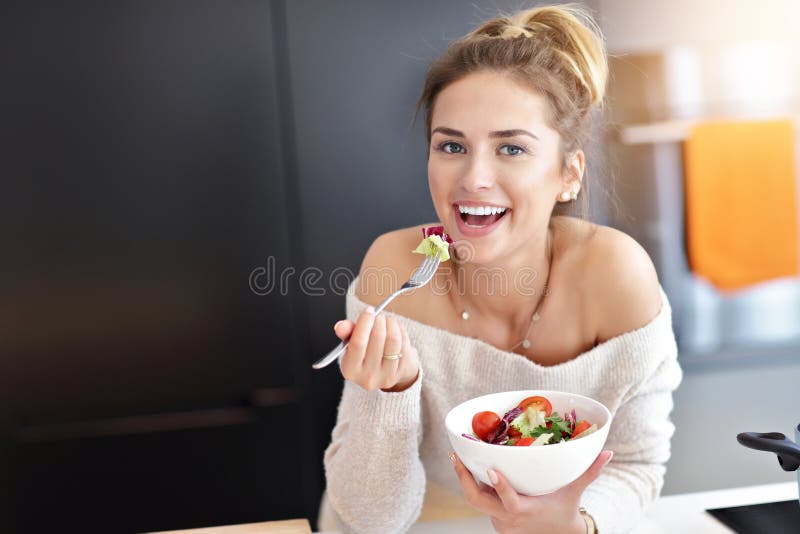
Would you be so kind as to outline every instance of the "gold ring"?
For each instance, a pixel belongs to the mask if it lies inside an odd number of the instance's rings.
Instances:
[[[397,360],[401,358],[402,357],[402,353],[395,353],[397,354],[383,355],[383,359],[390,360]]]

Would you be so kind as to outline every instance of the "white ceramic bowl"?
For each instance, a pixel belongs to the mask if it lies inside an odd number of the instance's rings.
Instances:
[[[464,464],[476,478],[485,484],[489,484],[487,469],[492,468],[502,473],[518,493],[534,496],[550,493],[574,481],[590,467],[604,446],[612,419],[610,412],[603,404],[587,397],[571,393],[542,390],[523,390],[496,393],[474,398],[462,403],[450,410],[445,419],[445,424],[452,447]],[[579,420],[584,419],[599,426],[597,431],[582,438],[548,445],[520,447],[496,445],[464,438],[461,433],[471,434],[472,430],[471,424],[474,414],[483,411],[493,411],[501,417],[525,398],[534,395],[544,396],[551,402],[554,412],[561,414],[574,409]]]

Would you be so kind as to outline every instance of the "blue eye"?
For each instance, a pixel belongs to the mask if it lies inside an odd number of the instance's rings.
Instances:
[[[462,153],[464,149],[464,147],[457,143],[451,141],[447,141],[439,145],[439,150],[449,154],[453,154]]]
[[[525,148],[515,145],[504,145],[500,148],[501,154],[512,156],[516,156],[520,154],[525,152]]]

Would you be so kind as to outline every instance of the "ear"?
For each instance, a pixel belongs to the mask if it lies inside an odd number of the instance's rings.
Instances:
[[[579,149],[570,155],[568,159],[565,173],[562,178],[562,189],[558,199],[562,201],[567,201],[577,195],[581,188],[582,179],[585,168],[585,156],[583,151]]]
[[[585,155],[582,150],[578,149],[571,155],[568,166],[569,172],[574,181],[576,186],[580,187],[580,186],[585,169]]]

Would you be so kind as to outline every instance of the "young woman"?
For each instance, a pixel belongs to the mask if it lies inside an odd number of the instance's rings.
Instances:
[[[579,7],[537,7],[490,21],[451,45],[430,67],[420,104],[427,114],[429,190],[440,222],[394,231],[377,238],[363,260],[362,269],[347,297],[347,319],[335,324],[336,335],[351,342],[340,368],[346,380],[331,443],[324,456],[328,489],[321,508],[320,528],[369,533],[405,532],[414,521],[487,513],[498,532],[627,532],[660,492],[670,449],[672,393],[681,380],[669,305],[647,253],[627,234],[580,219],[556,214],[559,204],[574,202],[584,187],[585,153],[592,109],[602,104],[607,73],[604,44],[595,23]],[[479,485],[451,451],[443,426],[444,416],[456,403],[491,392],[535,388],[576,392],[603,402],[615,414],[606,447],[582,478],[554,493],[534,498],[515,493],[501,472],[489,472],[493,487]],[[452,263],[443,263],[436,279],[426,287],[395,300],[386,313],[375,316],[373,307],[418,267],[421,256],[410,253],[422,239],[421,227],[441,224],[456,243]],[[388,271],[396,283],[380,285]]]

